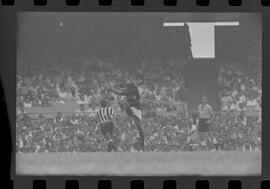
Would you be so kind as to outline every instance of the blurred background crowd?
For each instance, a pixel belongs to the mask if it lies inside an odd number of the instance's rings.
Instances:
[[[135,82],[140,91],[146,144],[146,150],[153,151],[191,150],[186,140],[190,130],[189,120],[191,113],[188,107],[188,103],[191,99],[183,77],[180,71],[174,75],[169,66],[164,67],[144,62],[140,65],[132,68],[118,65],[112,60],[97,61],[70,70],[56,67],[48,69],[34,68],[28,68],[25,64],[17,79],[17,141],[16,146],[18,152],[54,152],[105,151],[106,143],[99,131],[95,131],[97,122],[96,115],[100,99],[105,96],[110,99],[116,113],[115,121],[116,125],[114,136],[120,151],[136,151],[138,135],[136,128],[123,112],[121,104],[123,98],[107,92],[109,88],[114,87],[129,80]],[[261,87],[258,72],[253,75],[241,68],[241,72],[234,68],[237,64],[226,65],[225,69],[221,67],[218,79],[220,86],[220,96],[221,108],[215,110],[216,114],[213,124],[214,131],[222,150],[259,150],[261,146]],[[40,109],[48,109],[48,112],[38,113],[30,110],[36,107]],[[57,110],[57,103],[66,108]],[[247,70],[255,70],[256,64]],[[72,103],[76,105],[77,110],[73,108]],[[177,65],[170,64],[174,69]],[[209,150],[214,148],[209,144]],[[49,110],[58,111],[53,113]],[[122,69],[114,69],[120,67]]]
[[[125,83],[128,81],[132,81],[138,86],[141,97],[141,102],[144,108],[161,111],[162,110],[172,111],[176,109],[176,105],[179,102],[187,102],[188,95],[188,91],[185,85],[185,81],[179,71],[175,70],[172,73],[171,69],[178,68],[173,65],[165,68],[158,64],[152,64],[149,62],[144,62],[141,64],[131,65],[133,64],[115,65],[117,61],[109,60],[97,60],[86,64],[77,66],[77,70],[71,69],[60,68],[56,66],[46,70],[42,69],[36,70],[32,67],[28,65],[21,65],[25,71],[17,75],[17,106],[20,107],[23,105],[28,108],[33,107],[48,107],[55,103],[64,104],[68,101],[73,101],[79,104],[86,104],[95,109],[101,96],[107,95],[116,100],[121,100],[112,94],[107,93],[108,89],[115,87],[120,83]]]
[[[256,112],[261,112],[261,98],[262,94],[261,81],[261,71],[259,63],[255,63],[251,62],[236,62],[233,64],[226,64],[220,69],[219,74],[218,81],[221,87],[220,96],[221,103],[222,107],[222,110],[227,111],[232,110]]]

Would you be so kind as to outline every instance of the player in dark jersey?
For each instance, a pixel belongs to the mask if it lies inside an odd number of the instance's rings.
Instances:
[[[126,101],[124,109],[125,109],[126,114],[132,118],[133,118],[135,124],[139,132],[139,137],[140,142],[141,150],[144,150],[144,135],[142,127],[142,118],[140,104],[140,96],[139,91],[137,87],[134,83],[128,83],[124,85],[124,90],[120,92],[116,90],[112,89],[110,90],[113,92],[118,95],[126,96]]]
[[[98,120],[98,124],[96,129],[95,129],[96,131],[99,126],[100,128],[102,133],[107,142],[107,151],[109,152],[113,151],[111,150],[117,151],[116,147],[112,138],[114,126],[113,119],[114,115],[112,107],[109,106],[107,101],[106,99],[102,99],[100,102],[100,107],[97,113]]]

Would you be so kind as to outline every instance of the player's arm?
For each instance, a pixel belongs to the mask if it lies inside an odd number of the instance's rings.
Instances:
[[[112,107],[110,107],[110,111],[109,109],[111,118],[113,121],[114,115],[114,111]]]
[[[116,94],[117,95],[125,96],[126,94],[126,92],[124,91],[119,91],[114,89],[110,89],[109,92],[112,92]]]
[[[114,114],[113,108],[111,107],[109,107],[108,110],[108,114],[107,115],[109,119],[109,120],[113,122]]]

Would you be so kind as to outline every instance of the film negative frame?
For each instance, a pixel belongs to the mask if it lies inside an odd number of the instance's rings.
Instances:
[[[11,159],[6,160],[11,163],[11,167],[7,166],[8,175],[8,186],[13,186],[17,189],[26,188],[67,188],[146,188],[199,188],[203,187],[216,188],[246,188],[267,188],[270,184],[269,146],[270,142],[268,135],[270,133],[268,111],[268,106],[269,86],[267,83],[267,66],[270,59],[270,55],[267,50],[270,49],[270,40],[268,35],[270,32],[270,1],[266,0],[222,0],[218,1],[210,0],[173,0],[169,1],[161,0],[146,0],[142,1],[130,0],[57,0],[2,0],[2,5],[0,5],[0,45],[1,49],[0,58],[2,83],[6,100],[7,113],[4,117],[9,123],[10,127],[5,127],[3,131],[10,134],[10,128],[13,134],[11,135],[12,147]],[[74,176],[17,176],[15,173],[15,115],[16,53],[16,13],[19,11],[33,11],[94,12],[253,12],[262,13],[262,47],[263,85],[262,144],[262,175],[243,177],[239,176],[219,177],[197,176],[147,177],[87,176],[82,177]],[[3,143],[6,144],[8,140],[4,139]],[[8,134],[3,133],[2,136]],[[8,152],[10,151],[6,145]]]

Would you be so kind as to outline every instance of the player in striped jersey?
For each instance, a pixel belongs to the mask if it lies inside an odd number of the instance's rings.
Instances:
[[[107,101],[105,100],[107,99],[102,99],[100,102],[100,107],[97,113],[98,119],[98,125],[96,126],[100,127],[101,131],[107,142],[107,151],[110,152],[113,150],[116,151],[116,147],[112,138],[114,126],[113,120],[114,114],[112,107],[109,106]]]

